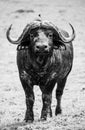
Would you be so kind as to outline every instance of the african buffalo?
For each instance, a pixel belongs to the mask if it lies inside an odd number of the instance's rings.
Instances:
[[[68,36],[70,35],[65,31],[60,29],[52,23],[48,21],[45,21],[39,18],[40,19],[35,20],[32,22],[26,25],[20,37],[15,41],[12,40],[9,35],[10,35],[11,26],[8,28],[6,36],[9,41],[14,44],[18,44],[17,49],[17,63],[19,72],[19,76],[26,96],[26,104],[27,108],[25,116],[25,121],[27,122],[31,122],[34,120],[33,107],[34,101],[35,99],[33,90],[33,86],[38,84],[42,92],[42,97],[43,105],[41,113],[41,120],[46,120],[48,115],[52,117],[51,103],[52,99],[52,92],[55,85],[57,82],[56,97],[57,101],[57,105],[55,111],[55,115],[60,114],[61,112],[61,99],[67,78],[67,77],[70,72],[72,68],[73,60],[73,50],[72,41],[74,40],[75,36],[75,31],[72,25],[70,24],[69,24],[72,30],[72,35]]]

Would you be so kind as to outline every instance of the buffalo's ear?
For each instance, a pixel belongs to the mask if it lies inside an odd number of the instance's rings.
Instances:
[[[21,41],[19,45],[17,47],[18,52],[20,50],[24,50],[25,48],[25,50],[29,48],[30,42],[30,37],[26,36],[28,37],[24,36],[24,37]]]
[[[56,41],[53,46],[54,49],[65,49],[66,51],[66,47],[65,43],[64,43],[61,41]]]
[[[60,49],[61,48],[66,50],[66,44],[61,40],[59,40]]]
[[[30,35],[28,34],[24,36],[20,44],[22,46],[29,46],[30,42]]]
[[[53,48],[56,49],[66,49],[66,45],[65,44],[60,38],[58,35],[54,35],[53,38]]]

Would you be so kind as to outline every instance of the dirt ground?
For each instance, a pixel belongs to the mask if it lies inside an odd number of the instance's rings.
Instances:
[[[85,0],[31,0],[0,0],[0,130],[85,130]],[[38,86],[34,86],[35,97],[34,112],[35,119],[33,123],[29,124],[24,124],[23,120],[25,113],[26,108],[25,101],[25,95],[18,76],[18,72],[16,62],[16,45],[13,45],[8,42],[6,38],[6,31],[10,24],[13,24],[13,28],[11,34],[12,37],[16,39],[21,33],[23,29],[26,25],[30,21],[40,13],[41,14],[43,18],[50,21],[54,23],[59,27],[69,31],[71,34],[70,26],[69,28],[68,22],[69,22],[74,26],[76,33],[76,38],[74,42],[73,41],[74,51],[74,59],[73,68],[68,78],[68,79],[64,92],[62,99],[62,114],[56,117],[54,113],[55,111],[56,103],[55,94],[55,90],[54,88],[53,95],[52,106],[53,116],[52,118],[48,118],[48,120],[43,122],[39,121],[40,116],[42,107],[41,92]]]

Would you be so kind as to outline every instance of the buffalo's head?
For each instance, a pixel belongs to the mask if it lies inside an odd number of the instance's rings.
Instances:
[[[52,50],[53,44],[53,34],[52,30],[43,28],[38,28],[34,30],[31,30],[30,35],[30,44],[31,42],[30,46],[32,46],[33,51],[37,54],[47,54]]]
[[[73,27],[70,23],[70,25],[72,29],[72,34],[70,37],[69,34],[66,32],[61,30],[56,26],[50,22],[46,21],[42,21],[41,19],[38,19],[34,21],[26,26],[21,35],[18,39],[19,40],[13,41],[10,37],[9,35],[10,33],[11,28],[12,24],[7,31],[7,38],[11,43],[16,44],[17,44],[28,47],[29,48],[30,46],[30,48],[33,52],[33,53],[40,55],[46,55],[50,53],[53,49],[57,49],[61,47],[62,46],[64,46],[65,50],[66,48],[66,43],[68,43],[74,40],[75,36],[75,32]]]

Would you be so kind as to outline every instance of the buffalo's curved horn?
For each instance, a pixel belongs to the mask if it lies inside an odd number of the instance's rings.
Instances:
[[[20,43],[22,40],[25,34],[28,29],[26,29],[30,26],[27,24],[26,26],[19,38],[15,41],[10,38],[10,31],[12,27],[12,24],[11,24],[6,33],[6,34],[8,41],[12,43],[13,44],[20,44]]]
[[[67,37],[65,37],[60,29],[52,23],[50,22],[45,22],[47,25],[53,27],[55,31],[59,34],[59,38],[60,37],[62,42],[64,43],[68,43],[74,40],[75,36],[75,31],[73,27],[69,22],[69,24],[72,29],[72,35]]]
[[[65,37],[62,33],[62,31],[60,31],[58,32],[61,39],[64,43],[68,43],[73,41],[75,37],[75,31],[72,25],[69,23],[69,24],[72,29],[72,35],[68,37]]]

